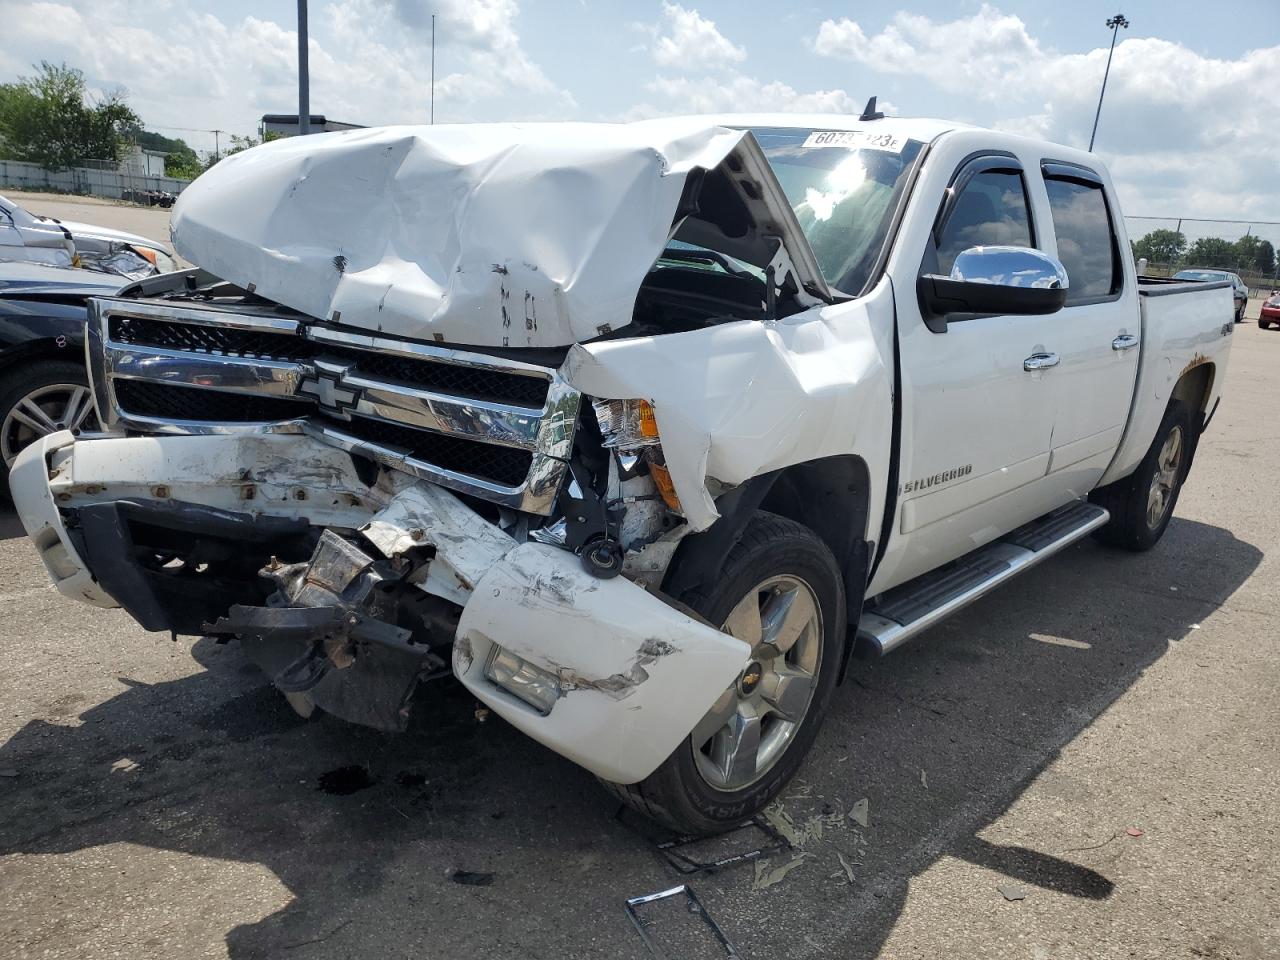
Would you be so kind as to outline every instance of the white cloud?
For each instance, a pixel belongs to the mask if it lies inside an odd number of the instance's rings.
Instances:
[[[1274,184],[1277,167],[1269,118],[1257,107],[1259,91],[1280,90],[1280,47],[1249,51],[1232,60],[1205,57],[1180,44],[1161,39],[1133,37],[1117,43],[1098,134],[1096,151],[1108,161],[1128,212],[1200,216],[1280,218]],[[869,34],[853,19],[824,20],[812,44],[819,55],[856,62],[879,73],[920,78],[942,92],[969,98],[977,122],[1036,137],[1087,147],[1108,51],[1104,46],[1082,53],[1060,53],[1039,42],[1020,19],[985,5],[973,16],[946,21],[899,13],[878,33]]]
[[[842,89],[801,92],[781,81],[763,82],[741,73],[734,73],[713,83],[702,77],[679,77],[661,76],[648,83],[645,89],[669,102],[670,108],[663,109],[647,104],[639,110],[646,116],[675,113],[769,112],[822,113],[837,113],[860,112],[861,106]]]
[[[31,74],[33,60],[65,61],[84,70],[92,86],[125,85],[131,104],[149,126],[210,150],[214,138],[172,130],[178,127],[216,128],[249,135],[262,113],[297,110],[296,36],[290,15],[278,22],[251,15],[236,21],[197,11],[192,0],[174,0],[157,8],[142,27],[133,6],[123,0],[79,4],[68,0],[0,0],[0,23],[4,23],[5,43],[0,46],[0,77]],[[426,121],[429,110],[430,14],[413,19],[422,5],[402,0],[343,0],[312,5],[310,50],[311,110],[345,121],[366,124]],[[573,113],[577,104],[525,53],[514,25],[518,12],[517,0],[441,0],[437,7],[436,120],[558,117]]]
[[[976,15],[940,24],[924,16],[899,12],[882,31],[869,37],[858,23],[847,18],[822,22],[812,46],[819,55],[855,61],[882,73],[922,75],[946,90],[965,92],[992,99],[1006,95],[1005,84],[1018,77],[1028,63],[1041,58],[1041,50],[1019,18],[1003,14],[984,4]]]
[[[714,22],[704,17],[695,9],[687,9],[679,4],[663,0],[661,22],[655,28],[651,28],[654,35],[651,50],[653,58],[660,66],[688,71],[704,71],[731,66],[744,61],[747,55],[744,47],[734,44],[721,33]]]

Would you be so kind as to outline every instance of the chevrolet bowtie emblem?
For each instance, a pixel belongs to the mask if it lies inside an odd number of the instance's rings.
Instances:
[[[360,390],[344,385],[343,381],[351,365],[320,360],[315,362],[314,371],[310,371],[302,378],[297,390],[298,393],[315,399],[323,412],[344,419],[349,419],[351,409],[355,407],[360,395]]]

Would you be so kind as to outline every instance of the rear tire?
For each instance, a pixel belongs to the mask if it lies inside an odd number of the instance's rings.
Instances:
[[[600,781],[612,794],[637,811],[684,835],[707,835],[730,829],[765,808],[793,777],[813,743],[837,685],[847,625],[841,571],[829,549],[811,530],[790,520],[761,511],[751,519],[708,594],[687,594],[678,598],[711,622],[748,641],[754,627],[760,639],[739,678],[724,692],[699,725],[655,772],[638,784],[624,785]],[[755,722],[750,757],[744,763],[742,726]],[[782,651],[767,642],[773,637]],[[799,686],[807,696],[794,694]]]
[[[1094,534],[1103,543],[1139,552],[1151,549],[1162,537],[1170,521],[1193,456],[1198,436],[1194,431],[1191,408],[1182,400],[1172,400],[1169,405],[1150,448],[1134,472],[1124,479],[1094,491],[1090,496],[1091,501],[1106,508],[1111,514],[1110,521]]]

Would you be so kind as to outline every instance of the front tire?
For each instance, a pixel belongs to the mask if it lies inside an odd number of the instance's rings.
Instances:
[[[767,805],[795,774],[814,741],[837,684],[846,629],[845,600],[840,570],[828,547],[808,528],[774,514],[757,513],[732,551],[709,594],[689,594],[679,598],[703,616],[753,647],[740,675],[721,695],[697,727],[653,774],[635,785],[603,784],[628,805],[684,835],[708,835],[732,828]]]
[[[3,480],[0,484],[0,494],[7,495],[7,472],[21,450],[38,438],[65,429],[76,431],[98,429],[98,421],[85,369],[80,365],[63,360],[40,360],[10,368],[0,375],[0,460],[3,464]]]
[[[1110,521],[1094,534],[1101,542],[1139,552],[1151,549],[1162,537],[1170,521],[1183,483],[1189,469],[1197,438],[1194,432],[1191,408],[1182,400],[1172,400],[1169,405],[1150,448],[1133,473],[1120,481],[1094,491],[1089,500],[1106,508],[1111,514]]]

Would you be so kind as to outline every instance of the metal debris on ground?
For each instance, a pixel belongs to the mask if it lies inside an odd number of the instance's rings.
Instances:
[[[862,798],[855,802],[848,813],[848,817],[858,825],[863,828],[867,828],[869,824],[869,798]]]
[[[683,875],[715,870],[760,858],[783,848],[792,846],[789,840],[764,818],[756,817],[723,834],[713,838],[679,837],[656,843],[656,848],[673,868]],[[695,845],[724,840],[747,830],[755,830],[764,835],[765,841],[760,847],[704,861],[696,859],[684,851]]]
[[[682,885],[644,896],[631,898],[626,901],[626,913],[652,955],[660,960],[672,960],[671,956],[652,935],[653,922],[644,918],[640,912],[640,908],[670,898],[683,896],[688,913],[700,918],[704,926],[728,960],[742,960],[741,956],[689,886]]]
[[[1026,891],[1024,887],[1014,884],[1009,884],[998,887],[999,891],[1007,901],[1020,901],[1026,898]]]
[[[111,772],[130,772],[139,768],[139,764],[131,759],[126,757],[122,757],[111,765]]]
[[[809,853],[800,853],[791,860],[776,867],[771,867],[769,861],[757,861],[755,867],[755,875],[752,886],[752,890],[762,890],[782,882],[790,872],[802,864],[806,858],[814,855]]]
[[[852,885],[855,879],[853,864],[845,857],[843,853],[837,850],[837,856],[849,884]]]
[[[495,874],[487,872],[475,872],[463,870],[456,870],[451,873],[450,878],[453,882],[463,885],[474,886],[489,886],[493,884]]]

